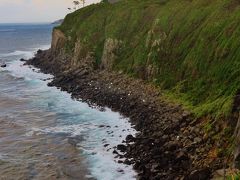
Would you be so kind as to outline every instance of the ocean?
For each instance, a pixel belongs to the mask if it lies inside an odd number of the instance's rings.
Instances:
[[[46,86],[52,77],[50,74],[44,74],[34,67],[25,66],[19,59],[23,58],[27,59],[33,57],[35,52],[39,49],[49,49],[51,41],[52,24],[0,24],[0,61],[4,61],[8,66],[5,68],[0,68],[0,179],[81,179],[117,180],[128,179],[126,180],[136,179],[136,174],[131,166],[118,163],[118,159],[114,158],[113,150],[116,145],[121,144],[127,135],[136,133],[129,122],[129,119],[122,117],[119,113],[114,112],[107,108],[103,111],[89,106],[85,103],[72,99],[70,94],[63,92],[56,88]]]

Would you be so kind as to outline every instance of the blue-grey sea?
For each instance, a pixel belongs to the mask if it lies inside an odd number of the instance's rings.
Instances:
[[[47,179],[51,180],[58,179],[77,179],[81,180],[88,179],[111,180],[127,180],[136,179],[134,171],[131,166],[117,163],[118,159],[114,159],[113,147],[122,142],[128,134],[132,134],[136,133],[130,124],[128,119],[123,117],[117,112],[113,112],[108,108],[103,112],[91,107],[80,101],[73,100],[69,94],[54,87],[48,87],[47,83],[51,80],[43,81],[53,76],[47,74],[43,74],[33,67],[23,66],[23,62],[19,61],[20,58],[31,58],[38,49],[49,49],[51,41],[52,24],[0,24],[0,62],[6,62],[7,68],[0,68],[0,179]],[[105,144],[109,144],[109,146],[104,147]]]

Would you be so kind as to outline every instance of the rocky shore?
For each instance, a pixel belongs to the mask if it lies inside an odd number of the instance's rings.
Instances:
[[[159,89],[141,80],[130,78],[120,72],[109,72],[105,70],[91,70],[84,68],[68,70],[64,65],[52,60],[52,55],[49,51],[39,51],[34,58],[29,60],[26,64],[40,68],[43,73],[52,73],[55,77],[49,86],[56,86],[67,92],[71,93],[73,98],[96,105],[100,107],[108,107],[123,114],[124,116],[129,117],[138,133],[134,138],[130,133],[123,144],[118,145],[113,152],[117,156],[127,158],[123,161],[119,160],[120,163],[132,164],[139,175],[139,179],[144,180],[155,179],[153,180],[164,179],[201,179],[203,180],[210,179],[213,171],[217,169],[221,169],[223,165],[222,160],[211,155],[213,144],[213,140],[205,134],[200,121],[194,119],[190,113],[182,109],[182,107],[177,105],[166,103],[163,99]]]

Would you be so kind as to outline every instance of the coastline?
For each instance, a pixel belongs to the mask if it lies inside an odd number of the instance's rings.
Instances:
[[[209,179],[213,171],[222,167],[221,160],[216,162],[208,158],[208,152],[210,152],[212,146],[210,138],[202,138],[204,133],[200,122],[194,121],[190,113],[183,110],[179,105],[170,105],[164,101],[158,89],[142,80],[130,78],[121,73],[110,72],[105,70],[89,70],[85,68],[81,68],[76,70],[66,70],[63,65],[53,63],[54,56],[50,50],[44,51],[39,50],[35,57],[29,60],[26,64],[40,68],[42,72],[54,74],[54,80],[48,85],[58,87],[71,94],[73,98],[102,107],[108,107],[115,111],[119,112],[123,115],[130,118],[131,122],[139,133],[134,138],[130,133],[126,139],[125,144],[119,144],[113,152],[119,157],[128,158],[124,161],[119,160],[119,163],[132,164],[138,173],[140,179]]]

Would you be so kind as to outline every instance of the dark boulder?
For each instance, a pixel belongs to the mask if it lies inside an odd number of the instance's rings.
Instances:
[[[38,55],[44,52],[42,51],[44,50],[39,49],[37,52]]]
[[[3,68],[7,67],[8,66],[4,63],[5,64],[1,64],[0,66]]]
[[[130,134],[131,135],[127,135],[126,140],[128,142],[134,142],[135,141],[135,137],[134,137]]]
[[[121,151],[121,152],[125,152],[127,149],[128,148],[124,145],[122,144],[118,144],[120,145],[117,145],[117,149]]]
[[[20,60],[21,62],[25,62],[28,61],[22,58]]]

